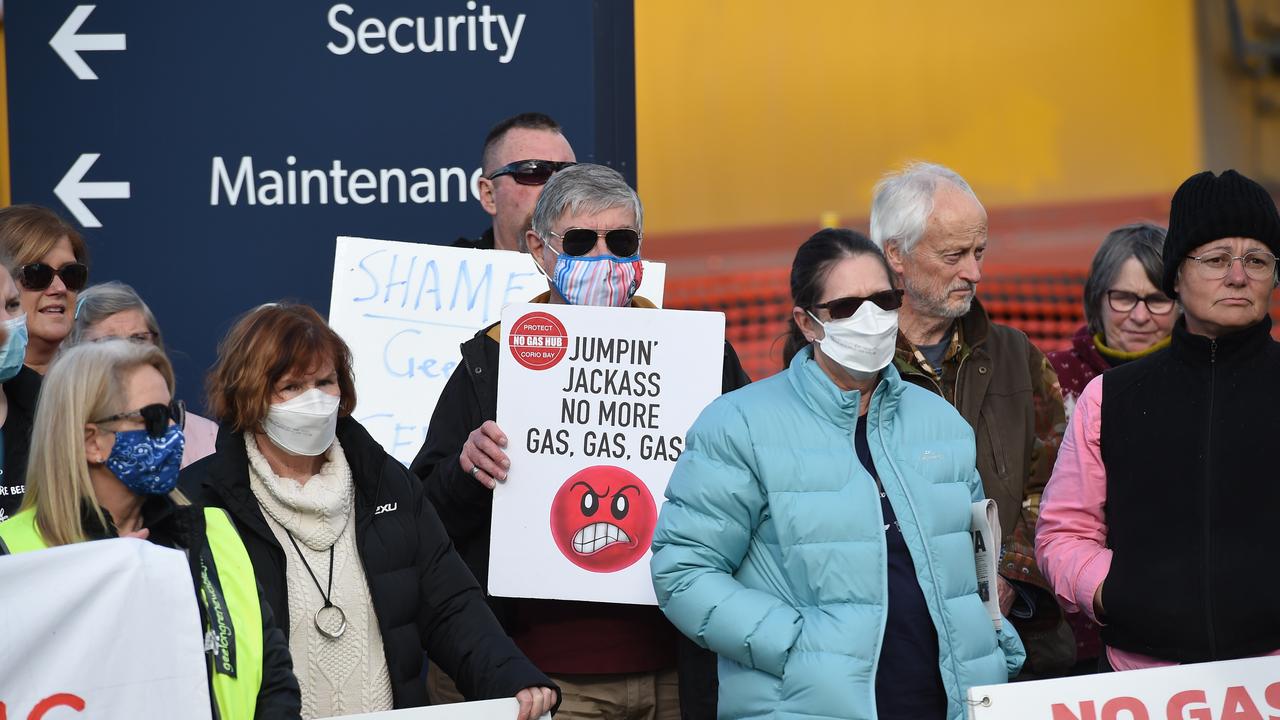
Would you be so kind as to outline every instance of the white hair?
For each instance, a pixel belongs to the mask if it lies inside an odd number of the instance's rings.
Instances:
[[[909,253],[924,234],[931,214],[939,180],[950,183],[980,203],[968,183],[956,172],[942,165],[918,161],[910,163],[899,172],[886,175],[875,187],[870,218],[870,238],[883,252],[889,243],[896,244],[903,253]]]

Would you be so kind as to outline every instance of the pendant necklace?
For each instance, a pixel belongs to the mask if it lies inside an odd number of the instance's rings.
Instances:
[[[330,545],[330,562],[328,582],[328,592],[321,588],[317,578],[302,553],[292,533],[285,531],[321,595],[324,601],[324,605],[316,611],[313,620],[315,626],[320,633],[332,639],[338,639],[344,632],[347,624],[344,611],[338,606],[331,602],[334,558],[334,545]],[[322,615],[331,621],[330,626],[336,622],[337,628],[331,631],[321,621]]]

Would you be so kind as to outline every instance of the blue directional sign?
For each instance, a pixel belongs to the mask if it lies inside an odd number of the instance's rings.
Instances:
[[[218,341],[236,316],[259,303],[289,298],[328,308],[335,236],[350,235],[440,244],[480,234],[489,224],[474,195],[482,141],[492,123],[521,111],[544,111],[560,121],[580,160],[610,164],[635,181],[633,8],[630,0],[349,0],[345,2],[114,0],[85,4],[64,0],[13,0],[5,4],[12,200],[50,206],[83,227],[90,246],[91,283],[117,278],[134,286],[156,311],[178,370],[181,396],[196,401]]]

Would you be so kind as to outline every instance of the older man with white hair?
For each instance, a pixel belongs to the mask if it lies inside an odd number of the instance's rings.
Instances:
[[[1001,606],[1023,638],[1028,654],[1025,672],[1042,677],[1064,673],[1075,663],[1075,643],[1050,588],[1034,562],[1034,535],[1041,493],[1051,473],[1065,425],[1064,408],[1055,373],[1045,357],[1019,330],[992,322],[976,296],[988,240],[987,213],[966,181],[951,169],[928,163],[915,163],[883,179],[876,187],[871,213],[871,239],[882,248],[906,291],[899,313],[899,336],[895,364],[904,379],[936,392],[951,402],[975,430],[978,464],[987,497],[997,499],[1002,530],[1002,557],[998,584]]]

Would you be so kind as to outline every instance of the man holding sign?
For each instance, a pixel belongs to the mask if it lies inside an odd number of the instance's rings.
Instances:
[[[563,688],[560,717],[618,717],[639,711],[651,717],[680,717],[682,704],[686,718],[715,716],[715,659],[680,636],[655,607],[546,600],[493,600],[494,608],[519,647]],[[649,308],[654,304],[635,294],[642,278],[640,256],[643,216],[639,198],[618,173],[602,166],[584,164],[563,169],[549,179],[538,201],[526,240],[529,252],[548,279],[550,290],[532,301],[541,303]],[[428,493],[458,548],[482,584],[487,580],[493,487],[506,479],[511,463],[504,449],[509,440],[496,423],[500,325],[493,325],[462,345],[462,362],[442,392],[423,447],[411,467],[426,483]],[[722,391],[728,392],[749,382],[732,347],[724,345]],[[678,653],[681,667],[679,700],[673,684]]]

